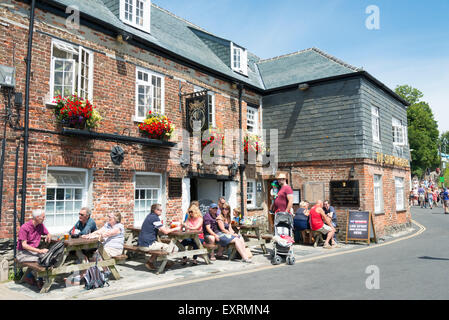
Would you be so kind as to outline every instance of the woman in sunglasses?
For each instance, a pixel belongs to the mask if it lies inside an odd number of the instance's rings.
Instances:
[[[191,205],[188,210],[187,217],[186,221],[183,224],[187,231],[202,231],[203,220],[201,212],[197,205]],[[198,247],[193,238],[183,240],[181,244],[184,246],[191,246],[195,249],[198,249]],[[197,265],[198,263],[196,255],[194,255],[192,263],[193,265]],[[200,242],[203,243],[204,241],[204,236],[202,232],[199,236]],[[187,257],[183,257],[182,265],[186,265],[188,260]]]

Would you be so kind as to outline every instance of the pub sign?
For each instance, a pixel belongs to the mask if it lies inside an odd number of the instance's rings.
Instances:
[[[189,132],[198,131],[203,131],[208,129],[209,125],[208,121],[209,117],[208,97],[207,90],[203,91],[197,92],[190,95],[186,99],[186,116],[187,128]]]

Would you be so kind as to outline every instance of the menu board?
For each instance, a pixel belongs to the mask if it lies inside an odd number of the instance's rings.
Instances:
[[[371,228],[372,228],[375,241],[377,242],[375,233],[374,226],[370,212],[366,211],[349,211],[347,220],[346,241],[350,240],[355,241],[368,241],[368,245],[370,243],[371,233],[370,235]]]
[[[357,179],[352,181],[330,181],[330,202],[333,206],[344,207],[351,207],[355,208],[360,206],[359,183]]]

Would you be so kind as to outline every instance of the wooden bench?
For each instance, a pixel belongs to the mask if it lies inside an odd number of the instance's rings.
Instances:
[[[120,255],[111,257],[112,258],[116,261],[117,264],[122,263],[127,260],[128,256],[125,254]]]
[[[150,250],[142,249],[142,247],[135,246],[131,245],[124,245],[124,250],[139,253],[144,254],[161,256],[168,255],[168,253],[162,250]]]
[[[44,278],[47,284],[48,280],[47,273],[47,271],[45,267],[41,266],[36,262],[20,262],[16,259],[15,258],[16,265],[21,269],[26,268],[26,270],[23,274],[23,275],[19,281],[19,283],[23,283],[28,275],[33,271],[37,272],[36,273],[36,277],[39,278]],[[45,285],[42,289],[41,287],[41,293],[46,292],[46,287]]]

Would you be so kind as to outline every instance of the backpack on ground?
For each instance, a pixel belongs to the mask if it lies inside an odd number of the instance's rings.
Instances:
[[[64,250],[64,240],[61,240],[55,244],[41,257],[38,260],[39,265],[40,265],[46,268],[55,267],[60,261],[62,257]]]
[[[89,268],[83,277],[85,281],[85,289],[87,290],[99,288],[103,287],[106,283],[109,287],[109,284],[106,277],[104,272],[100,270],[96,263],[96,265]]]

